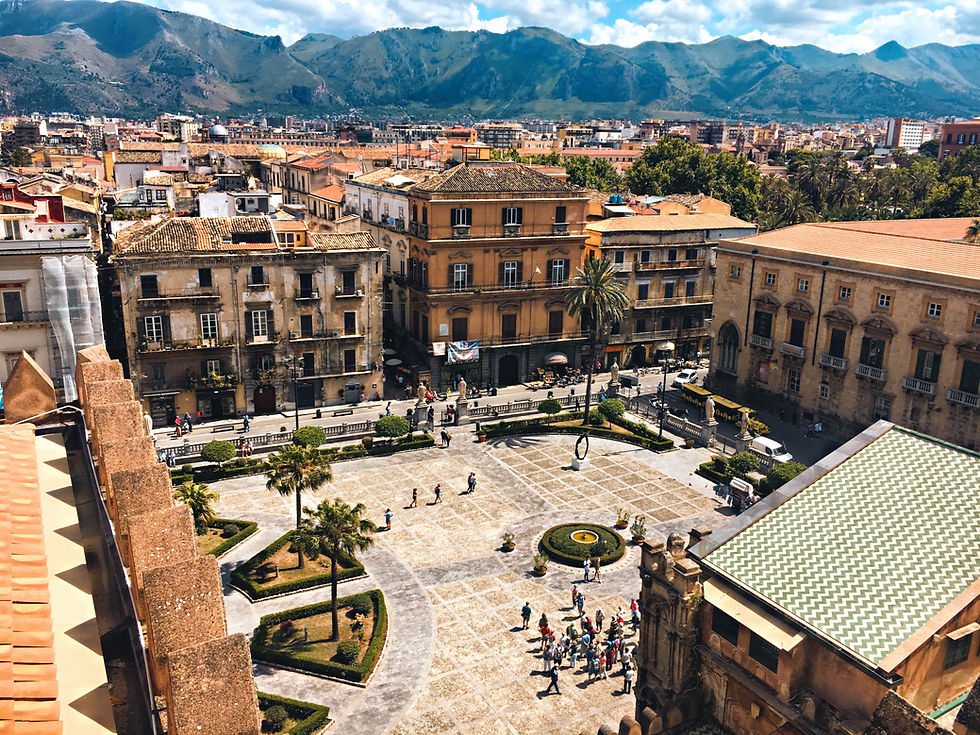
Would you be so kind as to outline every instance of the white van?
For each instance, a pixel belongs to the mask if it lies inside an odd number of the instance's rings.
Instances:
[[[772,439],[760,436],[752,439],[750,447],[753,451],[763,454],[771,458],[774,463],[784,463],[792,461],[793,457],[785,448],[782,444]]]

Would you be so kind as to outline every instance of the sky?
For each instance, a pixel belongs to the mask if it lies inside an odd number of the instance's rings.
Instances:
[[[727,0],[718,3],[699,0],[444,0],[241,0],[234,2],[190,0],[142,0],[158,7],[199,15],[233,27],[265,35],[278,35],[289,45],[309,32],[328,33],[346,38],[388,28],[440,26],[447,29],[503,32],[522,26],[544,26],[588,44],[610,43],[630,47],[649,40],[702,43],[725,34],[784,46],[811,43],[836,52],[867,52],[893,39],[909,47],[933,42],[954,45],[980,42],[980,0],[953,0],[946,2],[847,0]]]

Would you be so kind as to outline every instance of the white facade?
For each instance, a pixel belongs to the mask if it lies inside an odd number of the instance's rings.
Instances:
[[[901,118],[893,118],[888,121],[886,140],[889,147],[900,147],[912,152],[917,151],[924,141],[926,132],[926,122]]]

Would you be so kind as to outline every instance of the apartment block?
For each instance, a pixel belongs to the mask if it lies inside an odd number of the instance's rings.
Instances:
[[[709,380],[718,392],[805,422],[819,421],[848,435],[882,418],[976,450],[980,443],[980,248],[963,240],[971,218],[803,224],[739,240],[723,240],[717,247],[717,275],[712,326],[714,346]]]

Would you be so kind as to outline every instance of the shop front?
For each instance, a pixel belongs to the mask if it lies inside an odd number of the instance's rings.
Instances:
[[[177,415],[175,403],[175,398],[179,391],[172,391],[165,393],[156,393],[145,395],[149,405],[149,412],[153,421],[153,427],[158,428],[172,426]]]
[[[233,389],[210,389],[208,390],[198,390],[197,395],[197,409],[201,414],[203,420],[213,420],[229,418],[233,418],[237,416],[235,396],[237,392]]]

